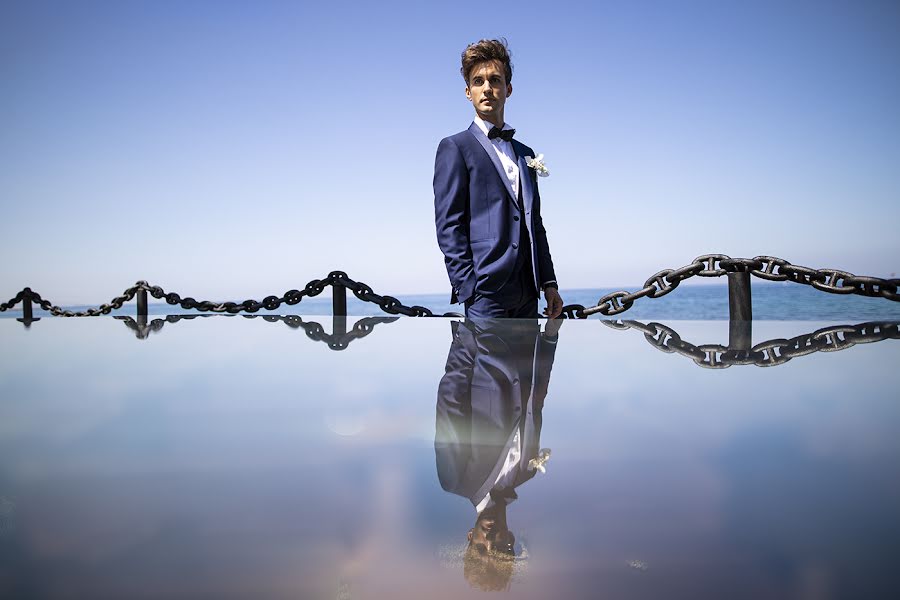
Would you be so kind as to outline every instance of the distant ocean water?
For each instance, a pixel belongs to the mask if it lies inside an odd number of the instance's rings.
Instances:
[[[794,320],[841,321],[900,320],[900,303],[878,298],[871,298],[852,295],[834,295],[793,283],[763,283],[752,281],[753,317],[757,320]],[[728,320],[728,299],[727,284],[693,285],[684,284],[666,296],[656,299],[646,298],[636,301],[633,307],[616,318],[640,320]],[[332,303],[330,296],[306,298],[294,306],[283,305],[274,312],[260,310],[257,314],[331,315]],[[449,294],[397,295],[406,306],[419,305],[428,308],[436,314],[451,312],[463,312],[462,306],[449,304]],[[565,303],[592,306],[604,295],[618,289],[633,291],[638,287],[620,288],[574,289],[560,291]],[[347,306],[349,315],[360,316],[385,315],[377,305],[360,301],[348,292]],[[197,314],[162,303],[152,303],[147,307],[150,315],[183,314]],[[133,301],[112,315],[135,315]],[[1,312],[0,317],[21,317],[21,310]],[[65,306],[71,310],[85,310],[88,306]],[[35,317],[46,314],[36,308]],[[540,309],[545,305],[541,300]]]

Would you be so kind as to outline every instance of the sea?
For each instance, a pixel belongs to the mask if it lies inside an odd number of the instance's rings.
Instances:
[[[754,320],[809,321],[831,321],[854,322],[879,320],[900,321],[900,302],[854,295],[835,295],[791,282],[752,282],[752,307]],[[630,309],[614,317],[594,316],[590,318],[608,318],[642,320],[725,320],[729,318],[727,284],[684,284],[664,297],[638,299]],[[260,310],[256,314],[324,316],[332,315],[332,301],[330,293],[326,292],[319,296],[304,299],[295,306],[283,305],[275,311]],[[463,312],[462,306],[449,304],[449,293],[441,294],[409,294],[395,296],[406,306],[425,306],[437,315]],[[596,305],[602,296],[617,290],[634,291],[639,288],[617,288],[563,289],[560,293],[566,305],[579,304],[587,307]],[[347,309],[349,316],[381,316],[385,315],[378,305],[361,301],[348,292]],[[198,313],[163,303],[151,302],[148,306],[149,315],[192,314]],[[135,315],[133,300],[120,310],[112,311],[111,315]],[[0,312],[0,318],[21,318],[21,309]],[[93,307],[88,305],[63,306],[68,310],[80,311]],[[47,314],[35,307],[34,316],[41,317]],[[390,290],[374,290],[381,294],[388,294]],[[540,311],[545,306],[541,300]],[[244,299],[232,299],[238,303]]]

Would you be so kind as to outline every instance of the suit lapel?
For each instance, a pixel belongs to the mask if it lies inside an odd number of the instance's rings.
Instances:
[[[492,162],[504,188],[507,192],[511,200],[518,206],[517,199],[510,188],[509,181],[505,173],[504,169],[495,149],[490,141],[480,128],[473,122],[468,129],[468,130],[482,146],[491,162]]]
[[[522,192],[524,206],[524,210],[529,213],[531,212],[534,198],[534,184],[532,180],[530,169],[526,163],[524,155],[524,146],[515,140],[513,140],[512,144],[517,157],[517,162],[519,169],[519,179]]]
[[[532,178],[531,168],[527,166],[525,158],[525,146],[515,140],[513,140],[513,147],[517,158],[517,162],[519,169],[519,179],[525,216],[525,223],[530,237],[532,256],[532,268],[536,289],[540,289],[540,284],[538,276],[538,268],[537,255],[535,251],[535,241],[531,215],[535,194],[535,184]]]

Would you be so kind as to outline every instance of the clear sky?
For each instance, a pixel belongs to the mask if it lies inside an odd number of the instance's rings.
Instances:
[[[58,2],[5,0],[0,6],[0,294],[6,299],[27,284],[58,303],[103,302],[140,278],[197,298],[232,299],[278,294],[339,268],[384,294],[446,292],[449,287],[434,232],[431,179],[438,140],[467,127],[472,117],[458,65],[465,44],[484,37],[507,37],[515,68],[506,116],[521,140],[543,153],[552,176],[540,180],[544,218],[560,284],[564,288],[635,286],[661,268],[682,266],[701,253],[722,252],[734,256],[779,255],[796,264],[887,277],[900,270],[900,3],[895,1],[737,2],[379,2]]]

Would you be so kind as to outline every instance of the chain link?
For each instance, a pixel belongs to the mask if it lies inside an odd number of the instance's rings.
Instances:
[[[781,272],[781,268],[790,264],[788,261],[776,257],[768,256],[758,256],[754,259],[761,261],[761,268],[756,270],[752,270],[750,274],[762,279],[772,281],[785,281],[789,278]]]
[[[30,288],[25,288],[7,302],[0,304],[0,312],[8,310],[12,308],[22,301],[26,294],[30,294],[31,292]]]
[[[602,320],[604,325],[617,330],[634,329],[642,333],[649,344],[660,351],[685,356],[704,368],[721,369],[736,365],[752,364],[761,367],[779,366],[797,357],[817,352],[831,352],[844,350],[858,344],[878,342],[890,339],[900,339],[900,322],[866,322],[854,325],[841,325],[827,327],[788,339],[772,339],[755,345],[749,350],[738,350],[717,344],[696,345],[683,340],[675,330],[665,325],[654,322],[647,324],[638,321]]]

